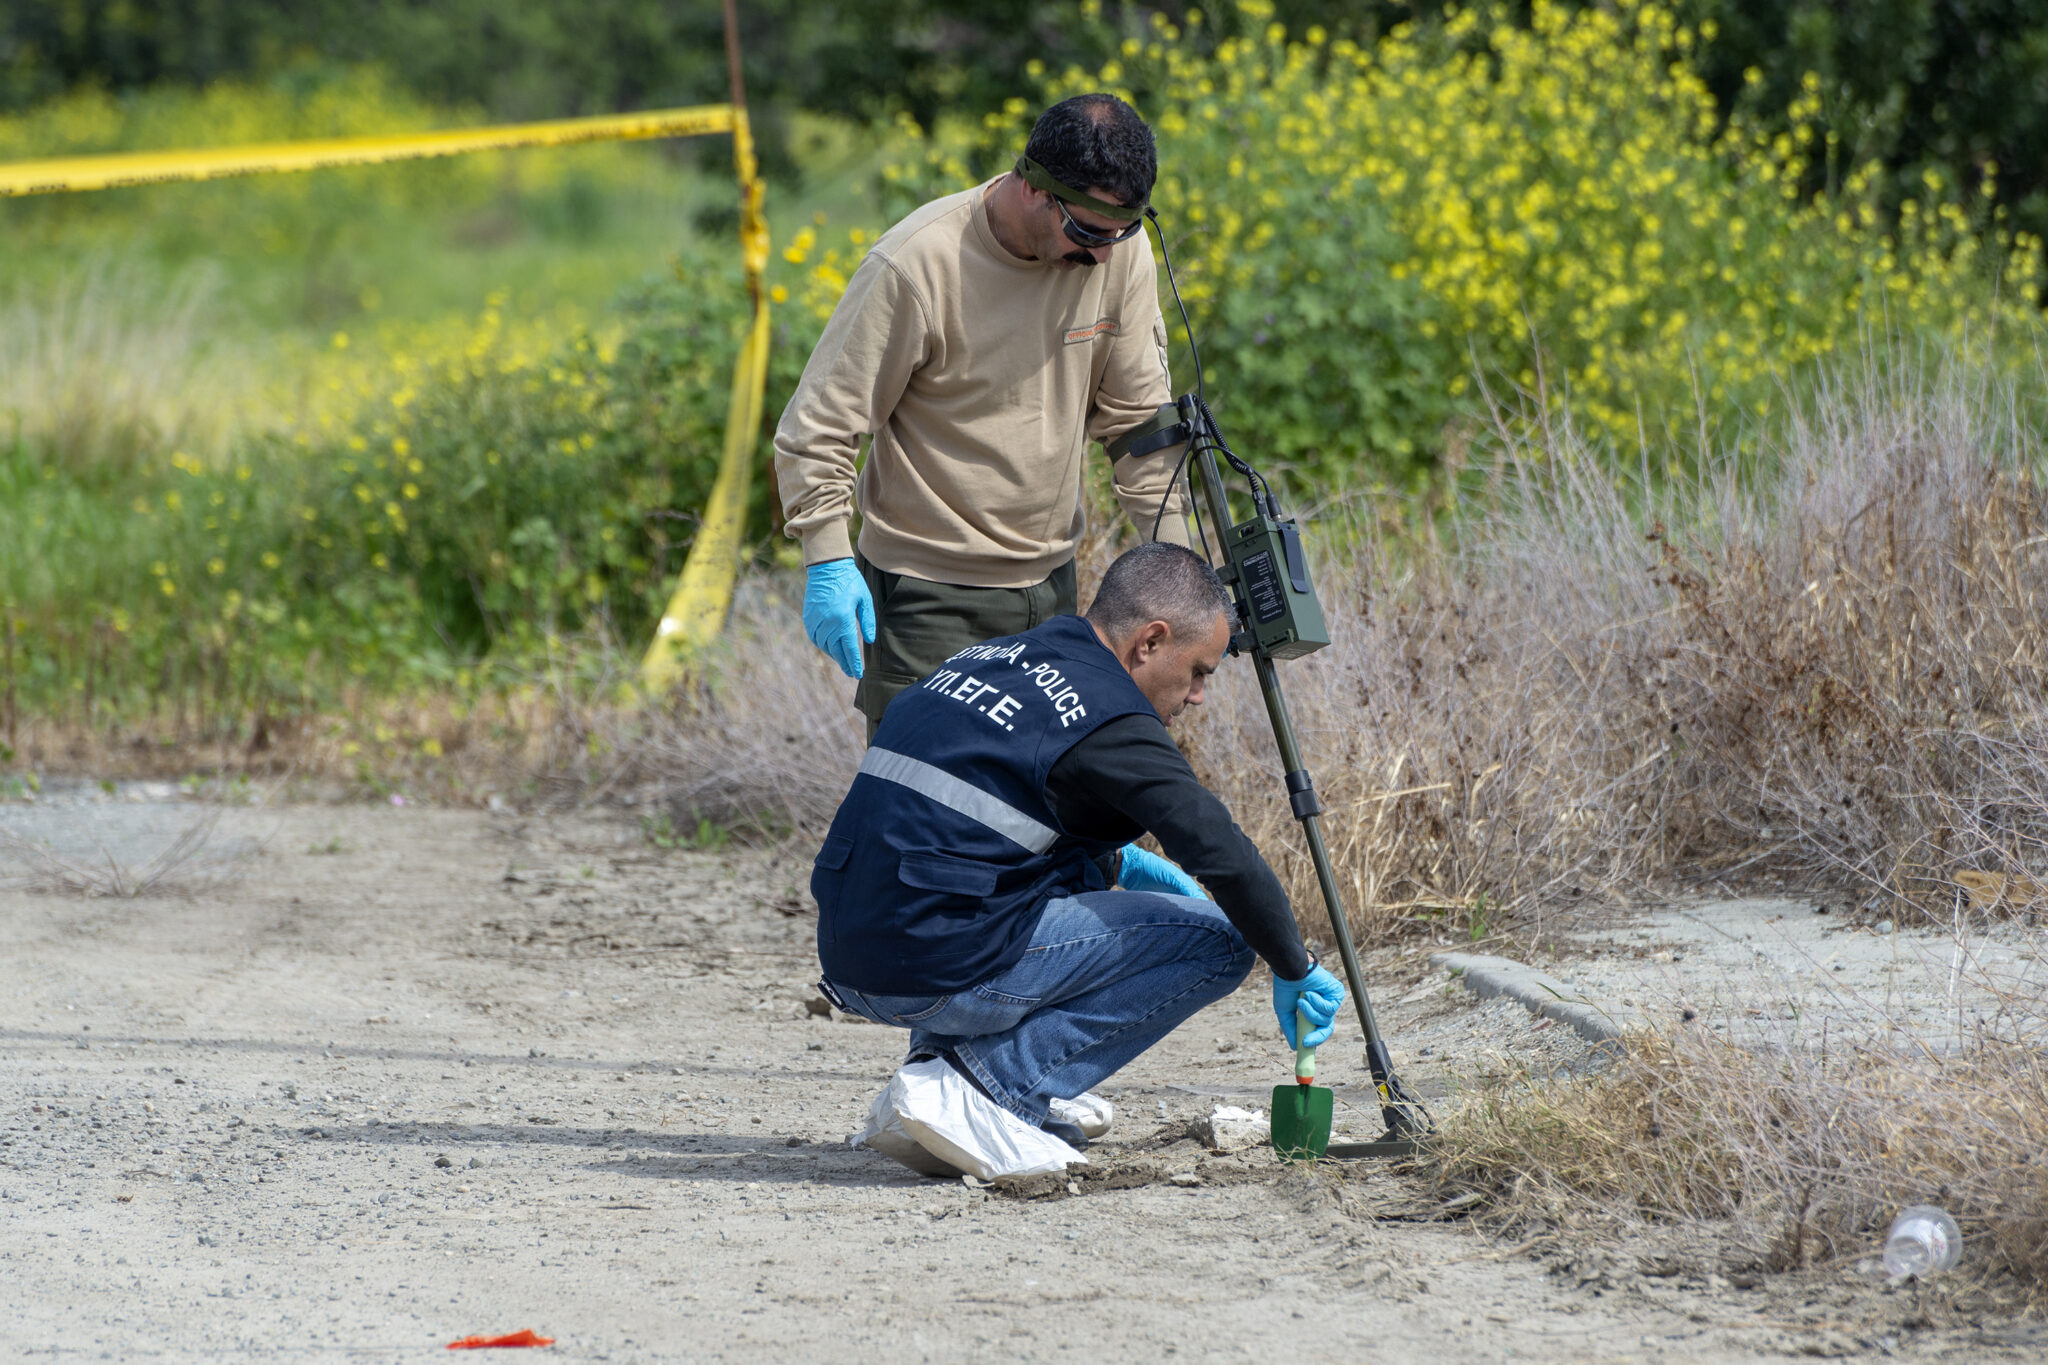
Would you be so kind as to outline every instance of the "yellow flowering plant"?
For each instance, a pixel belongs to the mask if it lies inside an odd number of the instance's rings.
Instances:
[[[1972,220],[1937,179],[1891,230],[1878,216],[1874,168],[1840,168],[1838,193],[1812,197],[1800,188],[1833,146],[1817,131],[1818,83],[1808,82],[1780,135],[1725,121],[1689,61],[1702,36],[1663,4],[1632,0],[1592,9],[1536,0],[1522,24],[1500,3],[1449,10],[1442,25],[1400,24],[1370,47],[1280,28],[1266,0],[1241,0],[1235,36],[1211,42],[1192,10],[1183,29],[1160,17],[1101,69],[1040,72],[1045,101],[1103,88],[1131,98],[1156,128],[1162,173],[1154,196],[1201,337],[1217,410],[1266,455],[1321,483],[1420,477],[1487,391],[1521,412],[1569,410],[1585,431],[1625,452],[1668,451],[1706,426],[1738,442],[1752,434],[1814,360],[1859,344],[1867,331],[1954,336],[2037,330],[2040,243],[2009,232],[1996,210]],[[899,128],[904,147],[888,174],[898,205],[971,183],[1022,146],[1034,107],[1018,99],[973,127]]]

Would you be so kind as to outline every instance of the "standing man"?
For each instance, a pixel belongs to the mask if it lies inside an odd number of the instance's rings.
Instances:
[[[1143,216],[1157,173],[1152,133],[1133,108],[1111,94],[1088,94],[1061,101],[1039,117],[1014,171],[921,207],[880,237],[852,277],[777,428],[775,465],[789,534],[802,540],[808,576],[803,615],[808,637],[854,679],[871,740],[890,701],[962,648],[1076,611],[1074,551],[1083,523],[1081,484],[1088,442],[1108,443],[1152,421],[1170,396],[1165,333]],[[1185,482],[1176,482],[1179,444],[1116,460],[1111,471],[1117,497],[1145,539],[1187,544]],[[857,507],[863,522],[856,552],[848,524]],[[873,440],[856,477],[863,435]]]

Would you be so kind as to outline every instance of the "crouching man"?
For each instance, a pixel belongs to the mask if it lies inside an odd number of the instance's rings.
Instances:
[[[964,649],[890,703],[818,857],[811,886],[818,904],[822,988],[842,1009],[911,1031],[909,1059],[874,1103],[862,1141],[925,1173],[995,1176],[1061,1169],[1109,1125],[1110,1105],[1088,1092],[1205,1006],[1233,992],[1259,956],[1274,971],[1273,1008],[1290,1047],[1298,1008],[1317,1025],[1308,1042],[1326,1040],[1346,991],[1304,948],[1286,895],[1256,849],[1171,743],[1165,725],[1204,696],[1205,683],[1226,653],[1235,611],[1216,573],[1189,549],[1160,542],[1135,548],[1114,562],[1088,612]],[[1147,832],[1216,899],[1116,889],[1118,849]]]

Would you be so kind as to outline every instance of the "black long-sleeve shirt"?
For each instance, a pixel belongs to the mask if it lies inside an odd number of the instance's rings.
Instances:
[[[1202,885],[1255,952],[1284,980],[1300,980],[1312,966],[1287,898],[1275,875],[1220,801],[1202,785],[1156,715],[1129,715],[1107,722],[1071,748],[1051,769],[1045,790],[1049,805],[1066,830],[1123,844],[1149,831],[1168,855]]]

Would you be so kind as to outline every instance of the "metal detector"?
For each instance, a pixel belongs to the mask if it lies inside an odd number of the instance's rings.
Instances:
[[[1326,1155],[1338,1158],[1376,1158],[1412,1155],[1433,1126],[1420,1100],[1397,1079],[1371,1005],[1319,823],[1321,806],[1302,761],[1276,667],[1277,661],[1302,657],[1329,644],[1324,615],[1313,589],[1297,524],[1283,514],[1267,480],[1228,447],[1204,398],[1199,353],[1156,214],[1148,209],[1194,356],[1197,390],[1162,408],[1156,418],[1114,443],[1111,456],[1140,455],[1185,441],[1186,449],[1172,483],[1178,486],[1183,468],[1201,493],[1193,509],[1201,547],[1235,598],[1238,617],[1229,652],[1250,654],[1281,756],[1290,805],[1303,830],[1366,1045],[1366,1058],[1381,1104],[1386,1130],[1375,1142],[1330,1144]],[[1246,482],[1252,514],[1242,522],[1235,518],[1217,459],[1219,453]],[[1222,563],[1217,564],[1203,525],[1203,502],[1222,542]],[[1162,519],[1171,488],[1161,502]]]

